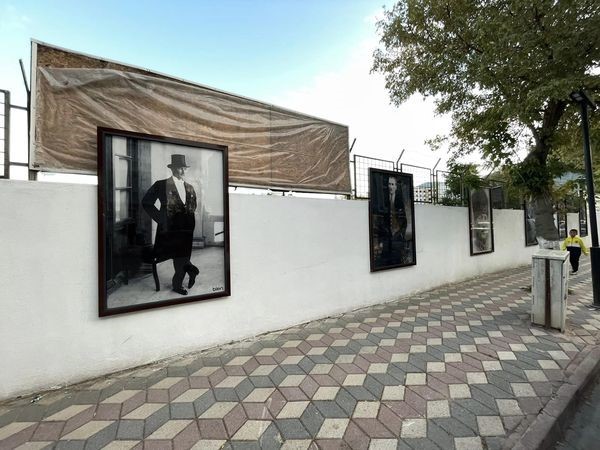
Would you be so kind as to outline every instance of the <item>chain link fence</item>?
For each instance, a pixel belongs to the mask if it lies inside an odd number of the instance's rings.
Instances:
[[[434,186],[433,177],[431,169],[425,167],[402,163],[399,167],[399,171],[405,173],[409,173],[413,175],[414,200],[418,203],[433,203],[433,194]]]
[[[468,187],[461,175],[442,170],[434,170],[426,167],[375,158],[359,155],[355,155],[351,163],[353,167],[354,197],[358,199],[369,199],[369,169],[372,168],[413,174],[414,198],[416,203],[425,203],[449,206],[468,206]],[[511,195],[504,181],[490,178],[480,179],[481,186],[490,189],[493,209],[522,209],[522,200],[519,196]]]
[[[364,199],[369,198],[369,168],[374,168],[384,170],[395,171],[396,167],[395,162],[391,161],[358,155],[354,155],[353,163],[354,171],[354,190],[355,198],[362,198]]]

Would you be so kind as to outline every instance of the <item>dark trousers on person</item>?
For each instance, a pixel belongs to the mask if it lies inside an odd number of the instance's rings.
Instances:
[[[186,257],[178,257],[173,259],[173,264],[175,273],[172,279],[172,284],[173,288],[182,288],[182,283],[186,273],[188,273],[191,277],[192,275],[196,276],[199,272],[198,268],[190,262],[190,259]]]
[[[579,247],[567,247],[568,250],[570,254],[570,263],[572,267],[573,272],[577,272],[579,267],[579,261],[581,254],[581,248]]]

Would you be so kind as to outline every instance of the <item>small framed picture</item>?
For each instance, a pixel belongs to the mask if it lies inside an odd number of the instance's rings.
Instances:
[[[587,208],[587,204],[584,198],[580,198],[579,211],[579,236],[584,237],[588,236],[588,227]]]
[[[469,211],[470,253],[472,256],[482,254],[494,252],[493,220],[491,202],[491,194],[489,188],[469,190]]]
[[[189,302],[230,295],[227,147],[98,127],[99,316],[105,316]]]
[[[413,184],[413,178],[412,174],[369,168],[369,227],[371,271],[376,271],[400,267],[416,265],[415,223]]]
[[[536,232],[536,224],[535,213],[532,203],[525,200],[523,204],[524,216],[525,243],[526,246],[532,246],[538,244]]]
[[[565,239],[568,235],[567,217],[566,202],[564,208],[557,206],[556,219],[556,226],[558,231],[558,235],[559,239]]]

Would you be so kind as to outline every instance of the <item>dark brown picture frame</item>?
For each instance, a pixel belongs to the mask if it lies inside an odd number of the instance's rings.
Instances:
[[[472,256],[491,253],[494,252],[494,239],[493,216],[491,200],[491,190],[488,188],[473,190],[469,190],[468,200],[469,232],[470,254]],[[489,226],[484,225],[489,223]]]
[[[531,246],[538,245],[538,241],[536,235],[535,220],[535,216],[533,211],[531,208],[531,203],[526,200],[523,202],[524,220],[524,231],[525,245],[526,247]]]
[[[371,272],[416,265],[415,211],[414,204],[413,174],[370,168],[369,173],[369,232],[370,266]],[[391,178],[395,181],[394,205],[391,207],[390,192],[392,183]]]
[[[98,189],[99,317],[223,297],[231,295],[228,183],[228,154],[226,146],[210,144],[109,128],[97,127],[98,158]],[[175,184],[175,168],[187,167],[190,172],[182,178],[185,183]],[[211,204],[217,213],[208,212],[207,202]],[[177,292],[173,284],[181,278]]]

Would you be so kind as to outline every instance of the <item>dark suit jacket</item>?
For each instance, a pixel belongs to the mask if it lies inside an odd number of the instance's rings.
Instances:
[[[153,184],[142,199],[142,206],[151,218],[158,224],[154,246],[154,256],[161,260],[183,257],[190,258],[195,224],[195,212],[197,205],[197,198],[194,188],[184,181],[186,196],[186,204],[182,202],[172,177],[167,179],[158,181]],[[156,208],[155,203],[157,199],[160,200],[160,209]]]
[[[379,203],[373,212],[375,220],[375,230],[380,240],[394,240],[403,239],[407,224],[407,217],[401,187],[398,186],[394,199],[394,204],[390,206],[389,191],[385,188],[384,195],[379,199]]]

